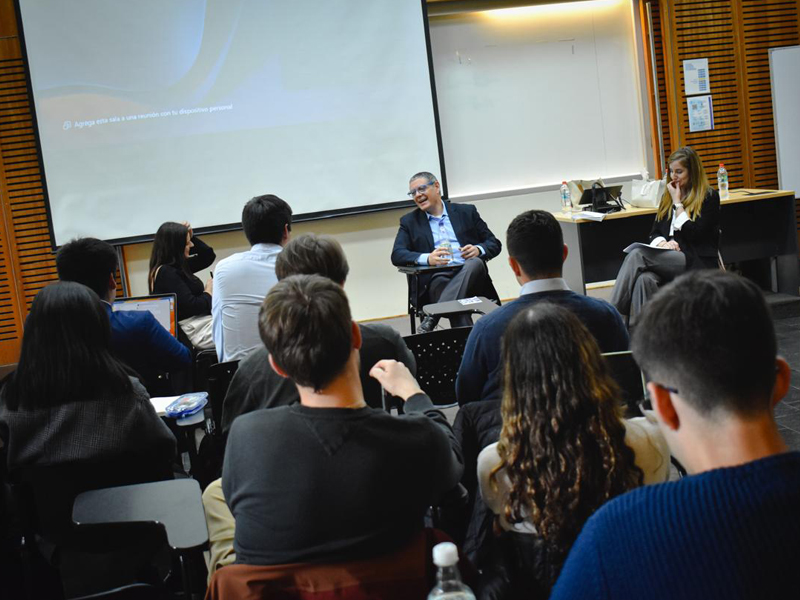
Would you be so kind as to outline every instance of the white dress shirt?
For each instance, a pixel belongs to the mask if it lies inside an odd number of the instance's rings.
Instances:
[[[277,282],[275,271],[276,259],[283,247],[275,244],[255,244],[249,251],[238,253],[220,261],[214,272],[214,282],[212,298],[212,324],[214,341],[219,361],[223,362],[241,359],[249,352],[262,344],[258,328],[258,314],[263,300],[268,292]]]

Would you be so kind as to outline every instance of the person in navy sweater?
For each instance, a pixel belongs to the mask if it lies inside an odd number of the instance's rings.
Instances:
[[[800,452],[788,452],[774,419],[774,405],[788,392],[790,368],[777,354],[776,338],[770,312],[757,285],[735,275],[719,271],[693,271],[667,285],[646,305],[633,337],[633,354],[648,378],[647,388],[662,430],[673,453],[691,475],[679,481],[637,489],[608,502],[586,523],[570,554],[551,597],[555,600],[574,598],[688,598],[719,599],[796,597],[798,592],[797,557],[800,553]]]
[[[516,217],[508,227],[506,243],[509,255],[509,264],[521,288],[520,297],[478,320],[469,336],[456,383],[458,401],[460,405],[479,400],[499,400],[501,396],[500,379],[501,366],[500,353],[500,342],[507,325],[515,315],[525,308],[541,301],[548,301],[565,307],[575,314],[595,337],[602,352],[623,351],[628,349],[629,341],[627,330],[618,311],[606,301],[578,294],[570,290],[562,277],[563,263],[568,253],[560,226],[552,214],[541,210],[530,210]]]

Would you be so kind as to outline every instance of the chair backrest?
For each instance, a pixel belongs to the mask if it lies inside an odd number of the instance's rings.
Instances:
[[[65,596],[71,600],[111,598],[119,599],[160,598],[164,592],[163,580],[169,573],[171,560],[166,530],[164,524],[152,521],[76,525],[68,543],[59,548],[58,564]]]
[[[212,417],[216,426],[216,430],[221,433],[222,421],[222,410],[224,399],[231,381],[239,366],[239,360],[213,364],[208,370],[208,385],[209,401],[212,413]]]
[[[455,383],[468,337],[472,329],[471,327],[461,327],[434,331],[429,333],[409,335],[403,338],[406,344],[415,356],[417,367],[417,379],[421,387],[436,405],[451,405],[457,402],[455,387]]]
[[[204,349],[196,352],[194,357],[193,378],[193,387],[194,391],[207,391],[208,384],[209,370],[211,366],[218,363],[217,351],[213,349]]]
[[[362,560],[337,563],[308,563],[268,566],[258,566],[239,564],[228,565],[216,571],[209,584],[206,600],[268,600],[272,599],[325,600],[335,598],[341,600],[360,600],[364,598],[380,598],[384,600],[405,600],[411,598],[425,598],[435,582],[435,569],[431,562],[432,546],[443,541],[452,541],[446,535],[436,530],[427,529],[417,534],[406,546],[391,554]],[[466,580],[470,580],[471,570],[467,563]]]
[[[104,461],[90,462],[78,462],[47,466],[36,466],[17,468],[9,473],[9,480],[12,486],[12,497],[15,509],[26,527],[57,545],[73,534],[72,507],[76,496],[85,491],[153,481],[172,479],[173,475],[168,464],[158,462],[138,454],[122,454]]]
[[[148,584],[138,583],[124,586],[98,593],[74,598],[71,600],[158,600],[170,597],[158,587]]]
[[[645,398],[646,390],[644,376],[630,351],[604,353],[603,356],[610,369],[612,376],[619,386],[622,393],[622,402],[627,411],[627,416],[638,416],[640,412],[638,406]]]

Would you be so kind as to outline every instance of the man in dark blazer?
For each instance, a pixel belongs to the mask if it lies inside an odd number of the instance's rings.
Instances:
[[[421,275],[419,283],[423,291],[419,296],[428,298],[432,302],[444,302],[479,295],[497,299],[485,262],[499,255],[502,245],[489,229],[473,205],[446,203],[442,201],[440,184],[434,175],[428,172],[420,172],[410,178],[408,195],[417,203],[417,208],[401,218],[391,257],[392,263],[397,266],[413,265],[438,266],[452,264],[464,264],[461,269]],[[437,318],[426,317],[418,329],[419,333],[431,331],[436,326]],[[451,318],[451,326],[471,326],[471,317],[467,314]]]
[[[110,244],[95,238],[77,238],[61,247],[56,257],[56,266],[60,280],[80,283],[92,289],[104,304],[111,324],[111,348],[118,358],[134,370],[151,395],[169,395],[171,388],[158,377],[160,373],[168,372],[173,375],[186,370],[191,364],[191,351],[168,332],[149,311],[128,311],[114,312],[111,305],[116,295],[115,273],[117,269],[117,254]]]

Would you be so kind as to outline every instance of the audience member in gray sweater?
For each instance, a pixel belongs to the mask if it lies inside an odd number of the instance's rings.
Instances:
[[[435,408],[403,364],[390,360],[379,361],[370,373],[391,393],[405,400],[405,415],[397,418],[365,404],[358,369],[361,332],[353,321],[343,288],[329,279],[314,275],[296,275],[280,281],[268,294],[260,312],[259,327],[273,370],[296,383],[301,403],[266,411],[256,411],[240,417],[231,426],[223,470],[222,491],[235,521],[234,545],[237,563],[269,565],[299,562],[354,559],[397,550],[422,527],[425,510],[458,483],[462,470],[460,454],[451,429],[444,415]],[[219,498],[206,491],[203,498],[209,515],[220,515]],[[212,560],[221,553],[214,546],[219,520],[209,516]]]

